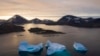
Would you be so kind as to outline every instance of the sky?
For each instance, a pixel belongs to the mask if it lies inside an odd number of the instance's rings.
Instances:
[[[0,19],[8,19],[14,15],[18,14],[19,15],[20,15],[30,20],[31,19],[37,18],[44,19],[48,19],[57,20],[61,17],[65,15],[69,15],[82,16],[100,16],[100,5],[99,7],[100,3],[100,0],[0,0]]]

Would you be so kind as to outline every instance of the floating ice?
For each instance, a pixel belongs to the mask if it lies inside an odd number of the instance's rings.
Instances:
[[[48,47],[47,50],[47,55],[51,55],[55,53],[56,52],[60,52],[66,50],[66,47],[64,45],[57,43],[53,43],[49,41],[47,41],[46,47]]]
[[[36,45],[29,45],[27,41],[24,41],[20,42],[20,44],[18,48],[19,48],[19,51],[23,51],[32,52],[36,52],[40,51],[43,47],[43,43],[40,43]]]
[[[28,45],[29,45],[27,41],[21,41],[18,48],[20,52],[21,51],[27,51],[27,49]]]
[[[30,52],[36,52],[40,51],[43,47],[43,43],[39,43],[41,44],[34,45],[30,45],[27,47],[27,51]]]
[[[76,51],[83,52],[87,52],[87,49],[83,44],[75,42],[73,45],[73,47],[74,47]]]

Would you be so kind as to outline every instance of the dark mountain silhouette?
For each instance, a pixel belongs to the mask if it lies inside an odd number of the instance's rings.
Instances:
[[[42,23],[42,20],[41,20],[37,18],[30,20],[31,23],[39,24]]]
[[[80,19],[82,18],[71,15],[67,15],[65,16],[64,16],[56,22],[59,22],[57,23],[64,24],[73,24],[81,22],[79,21],[81,20],[82,22],[83,20]]]
[[[93,22],[95,27],[100,27],[100,18],[96,18]]]
[[[4,23],[0,25],[0,34],[2,34],[14,32],[18,32],[25,31],[24,28],[25,27],[15,25],[10,23]]]
[[[42,20],[42,23],[45,24],[50,24],[54,22],[54,21],[46,19]]]
[[[0,23],[1,24],[6,22],[6,20],[2,20],[1,18]]]
[[[54,21],[46,19],[42,20],[41,20],[37,18],[33,19],[29,21],[36,24],[50,24],[54,22]]]
[[[23,17],[19,15],[15,15],[9,19],[8,20],[7,22],[15,24],[23,24],[28,22],[28,20],[27,20]]]
[[[41,20],[37,18],[33,19],[29,21],[27,20],[23,17],[19,15],[14,15],[14,16],[7,20],[8,21],[2,20],[0,20],[0,24],[7,22],[10,23],[15,24],[19,24],[30,23],[28,22],[32,23],[39,24],[54,25],[66,25],[80,27],[88,27],[89,28],[100,27],[100,18],[92,18],[94,17],[84,18],[80,17],[71,15],[66,15],[62,17],[56,22],[51,20],[45,19],[46,20]]]
[[[93,18],[91,17],[87,18],[83,18],[71,15],[68,15],[64,16],[60,19],[58,20],[56,24],[63,25],[68,25],[80,27],[91,27],[89,28],[96,27],[100,27],[100,18]]]

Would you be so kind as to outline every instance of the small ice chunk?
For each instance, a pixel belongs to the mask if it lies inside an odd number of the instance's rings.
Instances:
[[[73,47],[78,51],[87,51],[87,49],[83,44],[76,42],[73,44]]]

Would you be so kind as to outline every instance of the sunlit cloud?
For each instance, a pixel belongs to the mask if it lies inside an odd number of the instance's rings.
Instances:
[[[100,0],[0,0],[0,16],[7,16],[6,18],[9,16],[13,16],[15,14],[19,14],[23,16],[28,18],[29,19],[33,19],[35,17],[46,18],[48,17],[42,17],[44,16],[63,16],[69,14],[77,15],[78,16],[83,16],[81,15],[86,16],[91,16],[98,15],[96,16],[100,15],[100,9],[99,4],[100,6]],[[53,18],[53,17],[51,19],[57,20],[57,18]]]

